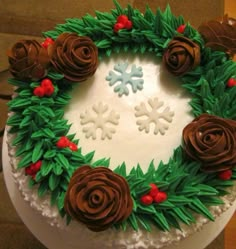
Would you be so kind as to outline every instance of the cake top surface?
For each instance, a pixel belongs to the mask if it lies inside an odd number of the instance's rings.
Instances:
[[[207,206],[224,204],[219,196],[226,194],[225,187],[234,185],[236,156],[235,85],[236,64],[233,60],[235,52],[235,30],[234,19],[227,19],[227,29],[214,36],[216,29],[214,24],[208,23],[197,31],[181,17],[172,16],[169,5],[163,13],[159,8],[155,14],[147,7],[145,14],[129,6],[124,9],[115,1],[116,8],[109,13],[96,12],[96,17],[87,15],[80,19],[73,18],[45,33],[46,38],[42,45],[38,41],[25,40],[17,42],[9,52],[10,70],[14,77],[8,81],[17,87],[15,97],[9,104],[11,115],[8,121],[10,128],[9,133],[15,134],[11,146],[16,146],[16,158],[15,167],[25,173],[31,187],[36,188],[40,197],[50,194],[50,201],[52,205],[56,204],[62,217],[73,218],[83,223],[92,231],[102,231],[111,227],[123,229],[130,227],[137,231],[141,227],[149,231],[152,224],[165,231],[171,227],[180,228],[180,223],[190,224],[196,221],[192,211],[214,220]],[[210,30],[210,39],[200,31]],[[123,52],[119,57],[112,54]],[[219,25],[226,25],[224,20]],[[114,142],[114,148],[110,141]]]

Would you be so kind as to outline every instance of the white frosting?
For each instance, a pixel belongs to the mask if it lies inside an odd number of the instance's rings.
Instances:
[[[190,98],[180,86],[180,82],[165,72],[157,62],[158,60],[154,57],[147,56],[129,57],[129,64],[135,64],[143,67],[143,77],[144,81],[143,90],[133,93],[131,90],[128,96],[119,97],[108,84],[105,78],[116,63],[123,61],[128,57],[123,56],[115,56],[111,59],[106,59],[101,62],[95,76],[91,80],[87,81],[76,87],[72,93],[72,100],[70,104],[66,109],[65,119],[66,117],[72,125],[70,133],[76,133],[82,147],[84,153],[94,150],[96,151],[95,160],[104,157],[111,157],[111,168],[114,168],[124,160],[127,163],[129,171],[131,166],[135,166],[139,163],[146,170],[151,160],[154,158],[156,165],[162,160],[166,162],[173,153],[173,149],[180,145],[181,141],[182,130],[193,118],[190,114],[190,108],[188,104]],[[86,249],[92,249],[97,248],[110,249],[114,248],[121,249],[158,249],[185,238],[200,229],[209,221],[205,218],[197,215],[196,218],[197,222],[189,226],[181,224],[182,231],[173,229],[169,232],[161,232],[154,227],[151,233],[141,229],[137,232],[130,228],[125,231],[116,231],[112,229],[98,233],[91,232],[82,224],[72,222],[69,227],[65,225],[65,220],[60,217],[56,207],[51,207],[49,195],[43,198],[39,198],[37,192],[37,186],[32,189],[28,189],[28,177],[26,177],[23,170],[16,170],[18,161],[15,157],[15,148],[9,147],[9,153],[14,177],[25,200],[35,209],[44,216],[46,221],[55,226],[66,248],[74,249],[80,247]],[[93,105],[101,102],[106,104],[120,114],[119,124],[115,126],[116,132],[111,139],[87,139],[82,131],[80,116],[83,113]],[[168,106],[174,112],[173,121],[167,124],[170,126],[165,135],[141,132],[138,129],[134,107],[140,104],[141,100],[146,104],[148,100],[156,97],[164,103],[164,107]],[[213,207],[209,208],[215,218],[217,217],[228,209],[234,202],[236,195],[235,187],[230,190],[232,193],[223,198],[225,205]],[[8,143],[11,142],[14,136],[8,134]],[[153,131],[152,126],[150,131]]]
[[[137,56],[126,55],[122,54],[111,58],[107,58],[101,61],[94,77],[91,79],[76,86],[72,93],[72,99],[69,106],[66,109],[65,117],[72,124],[71,133],[75,133],[80,140],[79,144],[82,148],[82,152],[85,153],[95,150],[95,160],[101,158],[110,158],[110,166],[113,169],[124,161],[126,162],[128,171],[139,163],[145,170],[153,158],[156,165],[161,160],[165,162],[172,156],[173,150],[181,144],[182,130],[193,118],[189,104],[190,96],[181,86],[181,82],[163,70],[157,57],[148,55]],[[87,110],[91,110],[93,105],[101,102],[120,115],[119,124],[113,127],[117,130],[112,138],[102,140],[98,131],[98,135],[96,139],[86,138],[85,133],[82,131],[85,126],[81,125],[80,115]],[[109,72],[118,63],[124,62],[128,59],[130,67],[133,64],[143,67],[143,81],[144,79],[143,89],[134,93],[130,90],[129,95],[120,97],[113,90],[113,89],[105,79]],[[160,111],[168,106],[174,114],[172,122],[162,122],[168,125],[168,129],[164,135],[158,134],[154,136],[154,125],[151,124],[149,134],[144,131],[139,131],[139,126],[135,123],[140,119],[146,119],[135,117],[135,107],[144,102],[150,110],[147,100],[157,98],[164,103],[163,107]]]

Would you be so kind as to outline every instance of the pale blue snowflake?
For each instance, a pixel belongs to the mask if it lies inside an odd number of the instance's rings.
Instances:
[[[107,81],[109,81],[109,85],[112,86],[116,84],[117,82],[121,83],[117,85],[114,87],[114,92],[118,92],[119,97],[120,96],[129,94],[129,90],[127,86],[129,84],[130,84],[134,93],[138,90],[142,90],[143,88],[143,83],[144,83],[143,79],[139,79],[143,76],[142,68],[140,67],[136,67],[136,65],[132,65],[131,70],[132,71],[128,72],[127,73],[128,63],[119,63],[114,66],[114,71],[110,71],[109,74],[106,78]]]

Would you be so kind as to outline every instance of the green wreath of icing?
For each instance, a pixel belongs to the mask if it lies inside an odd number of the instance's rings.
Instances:
[[[204,46],[204,42],[201,36],[190,24],[186,24],[183,34],[179,34],[176,30],[181,25],[185,24],[183,18],[173,16],[168,6],[163,13],[159,8],[155,15],[148,6],[144,14],[130,6],[124,9],[115,1],[116,8],[109,13],[96,12],[96,17],[87,15],[79,19],[67,19],[65,24],[58,25],[53,31],[45,32],[45,36],[55,39],[64,32],[72,32],[92,39],[99,51],[99,56],[110,56],[113,52],[126,51],[137,53],[153,52],[157,57],[162,57],[163,53],[170,42],[176,35],[186,37],[200,46],[201,52],[201,64],[180,77],[183,87],[191,93],[193,97],[190,103],[193,114],[197,118],[202,112],[225,118],[236,119],[236,87],[230,88],[226,86],[227,80],[236,76],[236,63],[228,59],[224,52],[214,51]],[[56,72],[51,68],[45,77],[53,81],[53,91],[46,97],[40,97],[32,94],[35,88],[40,87],[40,80],[27,80],[9,79],[9,83],[17,87],[16,91],[17,95],[9,104],[9,109],[13,113],[7,123],[11,127],[9,132],[16,135],[11,145],[16,146],[16,157],[20,158],[18,169],[26,168],[30,165],[41,161],[40,170],[36,172],[34,177],[29,178],[29,186],[37,185],[39,198],[49,193],[51,193],[51,205],[56,205],[62,217],[66,215],[69,222],[70,218],[66,213],[64,207],[64,201],[69,182],[75,170],[84,165],[109,167],[109,159],[105,158],[92,162],[94,151],[85,155],[81,154],[81,148],[77,149],[78,140],[74,139],[75,134],[68,134],[70,126],[63,117],[64,113],[63,109],[70,101],[69,92],[73,89],[64,75]],[[186,156],[181,145],[175,150],[167,165],[161,162],[157,166],[151,161],[146,173],[139,164],[127,174],[125,162],[113,171],[124,178],[129,185],[130,193],[133,203],[132,213],[121,222],[112,224],[117,228],[126,229],[127,225],[138,231],[139,226],[149,231],[153,223],[160,229],[165,231],[173,227],[180,229],[180,223],[190,224],[196,221],[192,212],[200,214],[211,220],[215,220],[208,209],[209,206],[223,204],[220,196],[227,194],[226,188],[233,185],[233,179],[236,179],[236,172],[234,168],[231,180],[223,181],[217,177],[217,173],[207,174],[200,170],[202,164]],[[167,199],[159,203],[153,203],[146,206],[140,199],[149,192],[153,183],[162,192],[167,193]],[[119,15],[126,15],[133,24],[133,29],[123,29],[118,32],[114,32],[113,28]],[[73,146],[74,150],[68,147],[58,148],[56,144],[65,135]]]

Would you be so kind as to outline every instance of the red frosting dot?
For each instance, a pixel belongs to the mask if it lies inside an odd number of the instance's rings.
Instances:
[[[40,160],[35,163],[29,164],[31,165],[25,168],[25,173],[26,175],[30,175],[34,180],[35,178],[37,173],[40,169],[42,165],[42,161]]]
[[[230,78],[227,82],[227,86],[230,87],[236,86],[236,79],[234,78]]]
[[[56,145],[58,148],[65,148],[69,146],[70,145],[70,141],[69,140],[66,136],[62,136],[58,141]]]
[[[177,28],[177,32],[182,33],[184,33],[186,26],[184,23],[183,25],[181,25]]]
[[[128,21],[128,17],[125,15],[121,15],[117,17],[117,23],[121,23],[125,25],[126,25],[127,21]]]
[[[74,143],[70,142],[69,147],[72,151],[77,151],[78,149],[77,145]]]
[[[126,26],[122,23],[117,23],[115,24],[113,29],[115,30],[113,31],[117,33],[119,30],[124,28]]]
[[[149,195],[145,195],[143,196],[142,196],[140,200],[143,205],[148,205],[152,204],[153,200],[153,197]]]
[[[50,86],[44,87],[46,97],[47,96],[51,96],[54,92],[54,86],[52,85]]]
[[[41,86],[44,87],[52,86],[53,85],[51,80],[47,78],[43,79],[41,82]]]
[[[223,171],[219,173],[218,174],[218,178],[222,180],[227,180],[231,179],[232,175],[232,170],[227,170]]]
[[[154,196],[154,201],[155,203],[159,203],[164,202],[167,198],[167,194],[164,192],[159,191],[155,197]]]
[[[45,89],[41,86],[39,86],[35,88],[33,92],[34,95],[39,97],[43,97],[45,94]]]
[[[129,20],[128,20],[125,25],[125,28],[129,30],[132,29],[133,25],[133,23]]]
[[[49,48],[47,47],[55,42],[54,41],[52,38],[47,37],[44,42],[41,43],[41,44],[45,49]]]
[[[51,96],[52,95],[54,91],[54,87],[52,81],[50,79],[46,78],[45,79],[41,81],[41,87],[43,87],[45,92],[46,97],[47,96]]]
[[[42,165],[42,161],[40,160],[38,161],[34,164],[34,169],[37,173],[39,171]]]
[[[25,168],[25,173],[26,175],[30,175],[30,176],[34,174],[32,169],[31,166],[29,166]]]
[[[159,191],[158,187],[153,183],[151,183],[150,185],[151,187],[151,191],[150,189],[149,195],[153,197],[154,198],[157,194]]]

